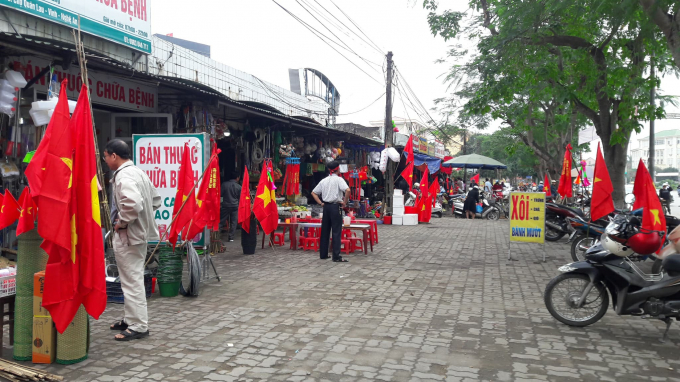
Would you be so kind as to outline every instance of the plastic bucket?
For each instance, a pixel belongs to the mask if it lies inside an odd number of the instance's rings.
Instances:
[[[384,216],[383,219],[383,224],[387,225],[391,225],[392,223],[392,216]]]
[[[174,297],[179,295],[179,291],[180,283],[182,282],[174,282],[172,283],[159,283],[160,295],[162,297]]]

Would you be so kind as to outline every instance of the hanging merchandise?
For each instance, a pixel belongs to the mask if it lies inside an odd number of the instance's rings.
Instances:
[[[394,162],[400,162],[400,155],[398,151],[393,147],[391,147],[387,149],[387,154],[390,160],[391,160]]]
[[[373,169],[379,169],[381,156],[381,152],[376,151],[369,153],[369,166]]]
[[[288,196],[300,194],[300,183],[299,179],[300,171],[300,158],[295,157],[286,158],[286,171],[284,179],[284,194]]]
[[[384,173],[386,171],[388,162],[388,154],[387,149],[384,149],[381,153],[379,168],[380,171]]]

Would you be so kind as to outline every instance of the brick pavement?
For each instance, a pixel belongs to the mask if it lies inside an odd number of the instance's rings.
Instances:
[[[151,338],[127,343],[114,342],[108,325],[121,316],[121,306],[110,304],[101,320],[92,324],[92,343],[89,359],[74,366],[49,366],[47,370],[65,376],[66,381],[491,381],[680,381],[680,332],[674,324],[668,344],[659,343],[664,325],[655,321],[618,317],[611,311],[598,323],[586,328],[572,328],[559,323],[550,316],[543,303],[543,291],[549,279],[557,274],[557,267],[570,261],[566,241],[547,244],[548,263],[540,263],[543,246],[513,243],[513,255],[519,261],[507,262],[507,222],[471,221],[446,218],[415,227],[380,226],[380,242],[371,255],[349,255],[349,265],[318,260],[318,253],[268,249],[251,256],[240,255],[238,242],[228,244],[228,252],[215,258],[223,282],[209,281],[198,298],[150,298]],[[5,357],[12,352],[5,348]]]

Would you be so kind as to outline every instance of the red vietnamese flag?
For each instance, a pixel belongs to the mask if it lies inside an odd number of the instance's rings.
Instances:
[[[20,217],[21,213],[21,207],[9,190],[6,190],[0,210],[0,229],[5,229],[11,225]]]
[[[75,154],[73,164],[71,231],[73,244],[72,251],[58,263],[52,262],[52,256],[46,268],[43,305],[53,318],[58,332],[63,333],[72,321],[82,303],[90,317],[98,319],[105,309],[107,301],[105,275],[104,245],[102,233],[97,172],[97,158],[95,153],[94,134],[88,88],[83,84],[78,103],[71,120],[70,128],[75,139]],[[62,282],[69,277],[74,284]],[[73,289],[64,289],[64,283]]]
[[[238,216],[238,222],[246,233],[250,233],[250,225],[252,209],[251,201],[250,196],[250,182],[248,170],[246,165],[244,172],[239,203]]]
[[[403,152],[407,154],[407,157],[406,164],[414,162],[414,156],[413,139],[413,135],[409,135],[409,138],[407,143],[404,148]]]
[[[275,199],[275,190],[271,176],[271,161],[267,160],[263,162],[262,170],[259,181],[253,208],[253,212],[260,223],[265,234],[269,234],[275,230],[278,226],[278,211]]]
[[[475,184],[479,184],[480,174],[478,173],[477,175],[473,176],[470,180],[475,182]]]
[[[436,177],[429,190],[430,198],[430,203],[433,208],[435,206],[435,202],[440,191],[440,186],[438,177]]]
[[[553,196],[551,194],[551,190],[549,180],[547,173],[545,174],[544,187],[544,191],[547,197]]]
[[[561,176],[558,189],[558,193],[563,197],[573,197],[573,192],[571,176],[572,160],[571,150],[572,148],[571,144],[567,144],[562,168]]]
[[[431,202],[429,192],[429,169],[426,167],[421,180],[420,187],[421,195],[417,202],[417,209],[419,217],[418,222],[429,222],[431,215]]]
[[[219,231],[220,227],[219,228],[221,217],[221,179],[219,163],[219,158],[218,156],[217,165],[216,181],[217,187],[217,192],[213,196],[214,200],[213,204],[214,208],[212,215],[212,222],[208,222],[208,228],[214,231]],[[217,156],[222,151],[217,148],[217,144],[211,139],[212,149],[211,158],[213,155]]]
[[[20,197],[19,203],[21,206],[21,213],[18,224],[17,229],[17,237],[24,233],[33,230],[35,227],[35,223],[36,209],[35,204],[32,197],[30,193],[29,187],[25,187]]]
[[[640,160],[636,174],[633,192],[635,196],[635,202],[633,208],[636,209],[643,208],[642,228],[650,230],[665,232],[667,228],[666,221],[662,206],[651,177],[643,161]],[[665,242],[665,235],[662,241]]]
[[[219,221],[219,206],[220,186],[218,182],[219,178],[219,173],[218,154],[222,151],[213,149],[213,153],[198,191],[197,201],[198,207],[186,234],[187,239],[193,238],[204,230],[208,224],[212,230],[216,214]]]
[[[191,159],[191,149],[188,142],[184,146],[183,154],[177,181],[178,182],[173,209],[172,217],[175,219],[169,230],[169,237],[168,241],[173,244],[174,249],[179,235],[191,220],[195,213],[196,209],[196,204],[194,188],[194,178]],[[190,239],[190,237],[183,237],[184,241]]]
[[[414,162],[410,162],[402,172],[401,175],[408,184],[409,185],[409,189],[412,189],[413,181]]]
[[[590,210],[591,220],[597,220],[607,215],[615,210],[612,194],[614,190],[608,171],[606,164],[601,151],[600,144],[598,144],[598,147],[594,172],[594,176]]]
[[[45,240],[41,246],[50,256],[58,255],[51,250],[57,251],[56,247],[71,252],[71,226],[70,222],[71,210],[72,164],[74,144],[71,131],[69,127],[70,117],[66,92],[68,80],[63,80],[61,86],[59,100],[43,137],[25,172],[35,202],[39,211],[45,211],[38,218],[38,233]]]

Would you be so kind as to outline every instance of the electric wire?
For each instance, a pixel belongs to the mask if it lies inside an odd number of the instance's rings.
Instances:
[[[360,110],[348,113],[338,114],[338,116],[344,116],[358,113],[363,111],[374,105],[376,102],[383,98],[386,94],[386,92],[384,92],[376,99],[367,106]]]
[[[355,32],[335,16],[332,12],[328,11],[325,7],[316,0],[312,0],[316,3],[342,25],[348,30],[358,37],[362,41],[368,46],[375,50],[382,55],[385,55],[385,53],[374,45],[372,45],[358,34]]]
[[[383,50],[371,39],[370,39],[356,23],[332,0],[330,0],[333,5],[357,28],[373,45],[375,48],[383,54],[385,54]]]

